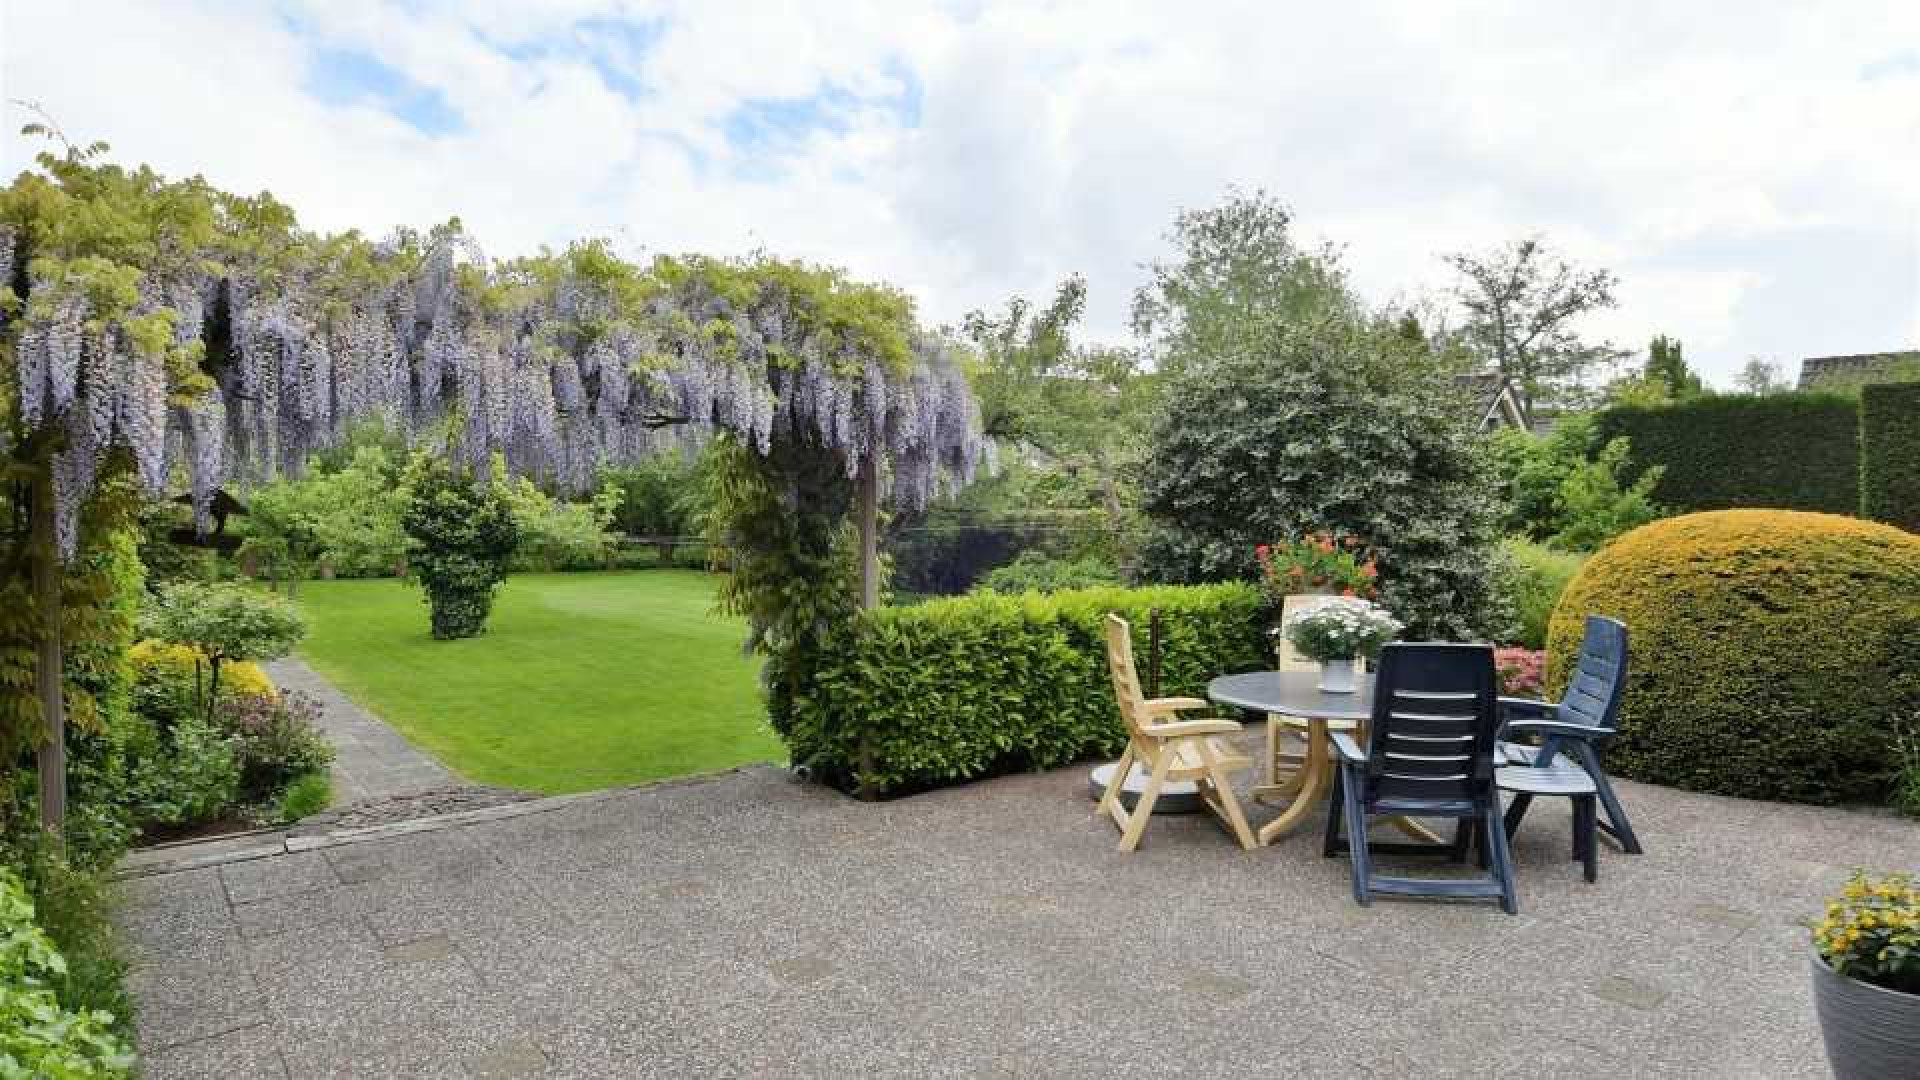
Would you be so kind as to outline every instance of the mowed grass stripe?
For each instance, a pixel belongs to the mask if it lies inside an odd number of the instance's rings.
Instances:
[[[756,681],[756,662],[743,655],[744,621],[712,614],[716,578],[696,571],[648,570],[632,572],[516,575],[501,586],[487,632],[477,639],[441,643],[430,638],[422,591],[393,580],[327,581],[302,584],[298,598],[312,625],[300,655],[343,691],[454,770],[474,782],[551,793],[582,791],[785,757],[765,721]]]

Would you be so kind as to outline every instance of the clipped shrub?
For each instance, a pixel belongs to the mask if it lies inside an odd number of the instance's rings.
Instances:
[[[1728,795],[1818,803],[1886,800],[1894,780],[1897,721],[1920,710],[1920,536],[1859,519],[1789,511],[1729,510],[1668,519],[1635,529],[1593,557],[1569,585],[1549,624],[1549,686],[1564,688],[1577,653],[1586,614],[1620,617],[1629,628],[1632,652],[1619,736],[1609,748],[1609,767],[1636,779]]]
[[[68,1008],[57,996],[53,986],[67,974],[67,962],[35,921],[35,908],[18,878],[10,870],[0,869],[0,1075],[25,1077],[98,1078],[131,1076],[134,1058],[130,1048],[113,1033],[114,1016],[99,1010]]]
[[[1022,553],[1010,563],[990,571],[977,587],[989,591],[1009,595],[1030,592],[1044,593],[1115,585],[1119,583],[1119,571],[1111,562],[1095,556],[1067,559],[1051,557],[1042,552],[1030,550]]]
[[[520,539],[511,506],[498,487],[485,480],[455,474],[440,460],[420,454],[409,471],[410,498],[401,521],[408,538],[415,571],[428,599],[432,637],[443,640],[475,637],[482,632],[491,609],[495,588],[506,576],[508,562]]]
[[[1920,381],[1863,387],[1859,404],[1860,474],[1860,513],[1864,516],[1920,533]]]
[[[1109,588],[1013,596],[985,592],[866,613],[827,640],[801,690],[774,719],[795,760],[829,783],[857,786],[864,742],[871,770],[865,778],[873,788],[897,795],[1011,771],[1055,767],[1095,755],[1118,755],[1125,738],[1106,664],[1102,620],[1111,611],[1131,620],[1145,678],[1149,613],[1162,612],[1161,695],[1198,694],[1213,676],[1267,666],[1268,605],[1256,586],[1237,583],[1190,587]]]
[[[1658,466],[1664,469],[1651,494],[1655,502],[1678,513],[1741,507],[1767,507],[1844,514],[1855,513],[1859,502],[1859,444],[1855,403],[1847,397],[1828,394],[1780,394],[1764,396],[1715,396],[1656,406],[1619,405],[1599,413],[1598,433],[1603,442],[1624,436],[1629,440],[1629,459],[1634,472]]]

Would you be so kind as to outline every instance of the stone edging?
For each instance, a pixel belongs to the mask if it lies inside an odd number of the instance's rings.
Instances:
[[[120,880],[161,875],[260,859],[520,817],[662,789],[715,782],[729,776],[779,767],[766,764],[752,764],[654,781],[650,783],[568,795],[553,796],[390,823],[302,834],[286,829],[265,830],[153,847],[132,852],[116,867],[112,877]]]

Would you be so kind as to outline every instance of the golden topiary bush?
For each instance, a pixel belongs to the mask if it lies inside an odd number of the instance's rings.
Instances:
[[[1550,686],[1563,688],[1575,659],[1586,614],[1609,614],[1626,622],[1630,638],[1629,682],[1621,714],[1621,734],[1607,749],[1608,769],[1636,779],[1717,794],[1808,802],[1884,801],[1894,772],[1892,744],[1900,724],[1920,718],[1920,535],[1855,518],[1792,511],[1728,510],[1668,518],[1629,532],[1594,556],[1569,585],[1553,614],[1548,637]]]

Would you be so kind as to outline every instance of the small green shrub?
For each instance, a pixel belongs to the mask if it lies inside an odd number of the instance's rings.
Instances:
[[[1637,469],[1665,467],[1651,498],[1677,513],[1744,507],[1762,507],[1849,514],[1858,510],[1860,477],[1856,403],[1834,394],[1779,394],[1764,396],[1711,396],[1660,406],[1616,406],[1598,414],[1601,439],[1629,438],[1631,464]]]
[[[1516,614],[1518,626],[1515,643],[1534,650],[1545,649],[1549,620],[1566,587],[1587,559],[1586,555],[1553,550],[1543,545],[1518,538],[1509,538],[1503,545],[1504,564],[1498,585],[1507,595]]]
[[[69,963],[36,921],[34,904],[21,880],[10,870],[0,869],[0,1075],[26,1077],[90,1078],[131,1076],[134,1059],[131,1049],[114,1033],[115,1018],[112,1014],[63,1001],[56,989],[69,978]]]
[[[1920,381],[1870,386],[1862,388],[1859,409],[1861,467],[1860,489],[1861,515],[1920,533]]]
[[[432,636],[445,640],[477,636],[483,631],[497,584],[505,578],[509,560],[519,540],[510,504],[493,484],[454,474],[444,462],[424,454],[417,457],[409,473],[410,498],[401,520],[410,542],[414,570],[428,597]]]
[[[125,744],[127,756],[125,789],[119,797],[136,827],[183,828],[217,820],[239,807],[241,772],[234,740],[197,715],[185,718],[164,732],[142,718],[129,719]]]
[[[1855,518],[1785,511],[1730,510],[1671,518],[1630,532],[1590,559],[1568,587],[1550,622],[1550,687],[1565,688],[1588,614],[1614,615],[1628,625],[1632,653],[1618,736],[1608,748],[1608,767],[1633,778],[1724,795],[1816,803],[1885,801],[1894,787],[1896,725],[1920,711],[1920,536]]]
[[[1192,587],[1110,588],[1012,596],[984,592],[866,613],[830,635],[787,710],[774,718],[794,760],[833,784],[858,785],[864,749],[871,770],[864,777],[873,788],[895,794],[952,784],[1004,772],[1055,767],[1095,755],[1117,754],[1125,741],[1105,658],[1104,616],[1114,611],[1132,622],[1143,678],[1146,672],[1150,611],[1162,615],[1161,693],[1194,695],[1215,675],[1271,666],[1265,635],[1271,611],[1255,585],[1235,583]]]
[[[296,777],[285,789],[278,804],[277,819],[282,822],[296,822],[320,812],[326,808],[332,797],[331,779],[327,771],[321,770]]]
[[[173,644],[189,646],[207,658],[208,675],[198,703],[203,715],[210,715],[219,698],[223,666],[233,662],[277,659],[288,654],[305,634],[307,628],[297,609],[288,600],[239,584],[182,582],[162,586],[142,618],[145,635]]]
[[[1073,559],[1058,559],[1037,551],[1025,551],[1010,563],[990,571],[981,582],[980,589],[997,593],[1012,595],[1028,592],[1046,593],[1119,584],[1119,571],[1110,561],[1091,556]]]

